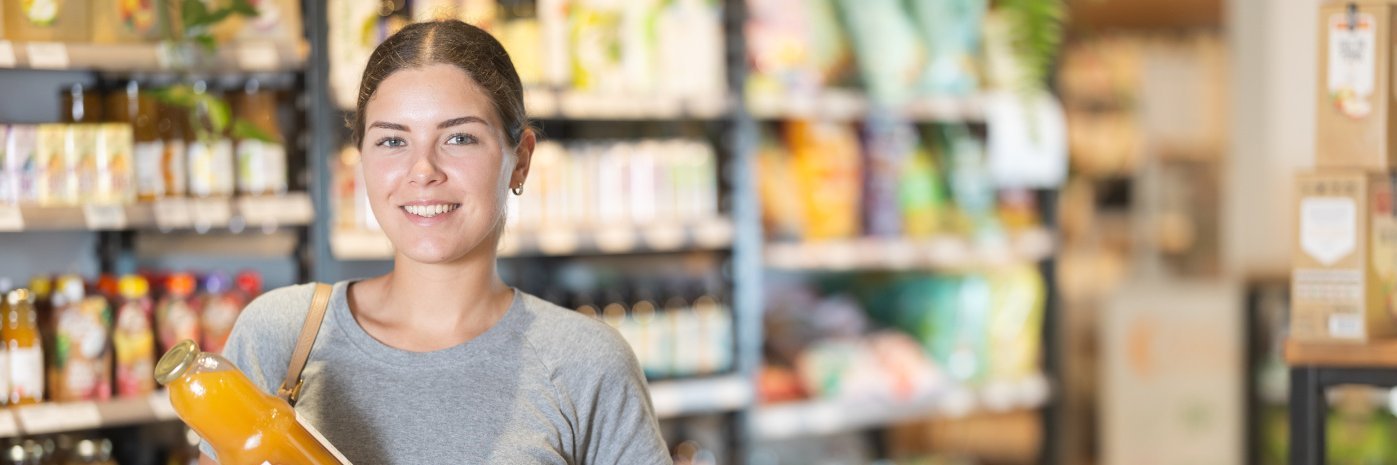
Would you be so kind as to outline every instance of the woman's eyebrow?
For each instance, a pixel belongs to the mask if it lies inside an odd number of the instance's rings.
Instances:
[[[406,132],[410,132],[409,128],[404,125],[393,123],[380,121],[376,121],[372,123],[367,127],[374,128],[381,128]]]
[[[474,116],[465,116],[447,120],[438,124],[438,129],[444,129],[455,126],[473,122],[474,122],[489,126],[487,122],[481,118]]]

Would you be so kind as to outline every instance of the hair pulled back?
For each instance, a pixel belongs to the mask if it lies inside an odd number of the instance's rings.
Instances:
[[[497,112],[510,147],[517,146],[530,125],[524,108],[522,85],[516,69],[503,46],[488,33],[481,29],[458,20],[440,20],[410,24],[391,36],[374,49],[362,77],[351,128],[353,144],[360,146],[366,128],[365,111],[368,102],[385,79],[397,71],[434,64],[448,64],[458,67],[477,83],[488,96]]]

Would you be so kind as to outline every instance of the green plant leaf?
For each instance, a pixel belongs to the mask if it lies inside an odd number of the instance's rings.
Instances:
[[[163,103],[180,107],[185,109],[189,109],[193,107],[195,102],[193,90],[186,84],[176,84],[164,88],[155,90],[154,94],[157,99]]]
[[[216,40],[211,34],[203,33],[192,37],[193,41],[208,51],[213,51],[216,47]]]
[[[252,139],[270,143],[276,143],[275,137],[269,134],[247,120],[240,118],[236,118],[233,122],[233,126],[231,132],[232,137],[239,139]]]
[[[208,128],[213,134],[223,134],[228,130],[231,120],[231,111],[227,103],[211,95],[205,94],[198,94],[198,107],[200,111],[206,115]]]
[[[202,0],[183,0],[181,8],[181,19],[186,31],[204,23],[205,19],[208,15],[208,10]]]
[[[255,6],[248,0],[233,0],[231,4],[228,8],[230,10],[234,13],[247,17],[255,17],[259,15],[259,13]]]

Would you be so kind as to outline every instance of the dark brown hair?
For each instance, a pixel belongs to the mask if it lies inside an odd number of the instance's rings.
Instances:
[[[385,79],[399,70],[440,63],[453,65],[461,69],[482,88],[492,102],[504,127],[504,132],[511,147],[517,146],[530,123],[525,112],[521,81],[505,49],[496,39],[482,29],[457,20],[439,20],[408,25],[378,45],[371,55],[361,80],[356,110],[352,118],[352,142],[360,147],[365,129],[365,111],[367,103]]]

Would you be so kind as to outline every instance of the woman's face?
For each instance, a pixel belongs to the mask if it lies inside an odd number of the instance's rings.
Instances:
[[[524,183],[533,135],[527,135],[518,152],[506,142],[501,121],[489,98],[465,72],[452,65],[436,64],[396,71],[384,80],[366,105],[361,167],[372,211],[398,252],[423,264],[454,262],[483,246],[493,252],[504,213],[504,196],[510,186]]]

